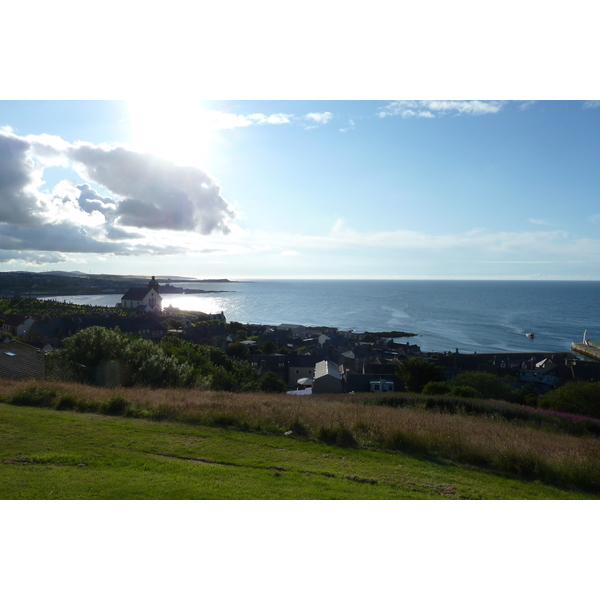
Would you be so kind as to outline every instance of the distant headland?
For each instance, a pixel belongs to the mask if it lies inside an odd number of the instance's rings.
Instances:
[[[149,276],[127,276],[103,274],[99,275],[77,272],[52,271],[39,273],[22,271],[0,272],[0,296],[46,296],[50,295],[59,296],[68,296],[96,294],[119,294],[132,287],[142,287],[146,285]],[[191,289],[180,286],[185,283],[204,284],[224,284],[237,283],[227,279],[199,279],[174,276],[155,277],[163,294],[193,294],[230,292],[233,290],[213,290]]]

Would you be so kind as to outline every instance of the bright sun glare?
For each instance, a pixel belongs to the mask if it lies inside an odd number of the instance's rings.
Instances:
[[[133,143],[137,149],[163,157],[181,165],[190,165],[202,168],[207,161],[212,128],[208,116],[198,101],[186,100],[144,100],[130,100],[128,104],[132,120]]]

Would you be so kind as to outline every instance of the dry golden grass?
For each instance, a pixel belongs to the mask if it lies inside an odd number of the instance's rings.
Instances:
[[[595,437],[580,437],[538,429],[525,425],[493,420],[487,417],[444,414],[417,408],[396,408],[366,405],[345,396],[294,396],[253,393],[249,394],[171,389],[153,390],[138,388],[103,389],[68,383],[43,382],[42,387],[54,389],[61,395],[69,394],[89,402],[107,403],[115,394],[124,397],[130,405],[148,411],[148,415],[155,418],[168,418],[211,425],[227,425],[256,430],[284,432],[291,429],[293,433],[326,440],[421,453],[564,485],[574,485],[583,489],[600,490],[600,440]],[[1,380],[0,394],[6,397],[28,388],[32,383]]]

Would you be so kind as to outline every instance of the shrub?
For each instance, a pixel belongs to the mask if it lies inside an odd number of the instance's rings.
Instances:
[[[568,383],[561,387],[551,391],[540,398],[538,404],[540,408],[548,409],[566,413],[572,413],[589,416],[596,418],[600,418],[600,382],[579,382],[577,383]]]
[[[23,406],[45,406],[43,407],[53,406],[56,400],[57,392],[51,389],[36,386],[32,386],[14,394],[12,398],[12,404]]]
[[[212,420],[212,425],[219,427],[233,427],[238,426],[240,422],[239,418],[233,415],[222,414],[215,416]]]
[[[151,416],[154,420],[165,420],[174,419],[178,416],[178,412],[175,407],[163,404],[158,406],[157,408],[152,411]]]
[[[124,396],[118,395],[113,395],[109,400],[104,406],[102,412],[108,415],[120,415],[124,414],[128,407],[128,402]]]
[[[528,383],[520,389],[520,396],[522,403],[523,403],[529,406],[536,407],[538,404],[538,394],[535,388],[532,383]]]
[[[93,400],[85,398],[79,400],[76,405],[76,410],[80,412],[91,412],[93,413],[100,412],[103,406],[99,400]]]
[[[356,440],[351,430],[341,423],[331,426],[321,426],[317,433],[317,437],[319,440],[332,445],[337,445],[345,447],[348,446],[353,446],[357,444]]]
[[[306,437],[309,435],[310,431],[309,427],[297,417],[290,425],[289,428],[293,433],[295,435]]]
[[[78,402],[76,397],[72,394],[68,393],[60,396],[57,401],[55,406],[56,410],[72,410],[76,407]]]
[[[425,385],[422,391],[423,394],[436,395],[442,395],[450,393],[450,386],[445,382],[439,382],[431,381]]]
[[[498,376],[484,372],[469,371],[457,375],[449,382],[451,386],[469,386],[477,391],[482,395],[479,397],[507,400],[515,400],[515,393],[511,386]]]
[[[463,398],[483,398],[482,394],[478,390],[471,386],[465,385],[453,385],[450,390],[450,394],[453,396]]]

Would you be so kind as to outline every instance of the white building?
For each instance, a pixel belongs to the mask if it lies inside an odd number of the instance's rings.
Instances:
[[[131,288],[121,297],[121,307],[142,310],[146,312],[151,312],[160,313],[162,310],[162,298],[159,293],[159,285],[153,275],[146,288]]]

